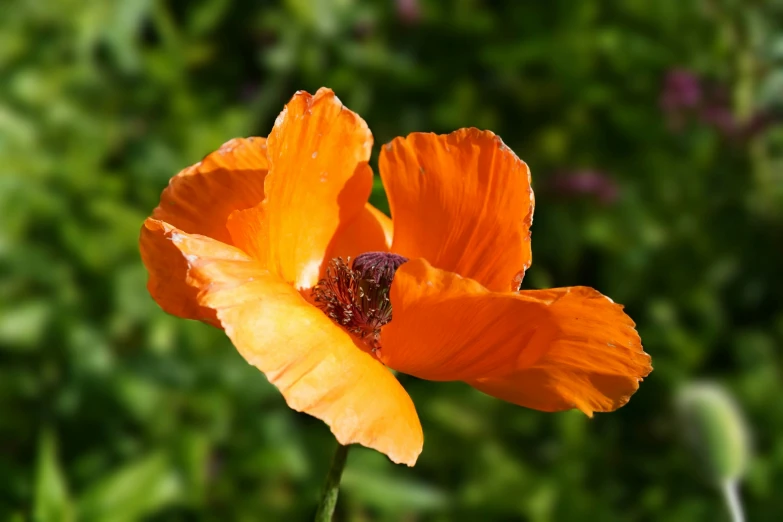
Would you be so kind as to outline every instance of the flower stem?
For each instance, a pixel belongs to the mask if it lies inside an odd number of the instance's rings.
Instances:
[[[723,485],[723,491],[727,506],[731,514],[731,518],[733,522],[744,522],[744,516],[741,503],[738,492],[737,482],[733,480],[728,480]]]
[[[346,462],[349,447],[339,444],[332,459],[331,466],[327,475],[326,481],[315,517],[315,522],[331,522],[338,498],[341,478]]]

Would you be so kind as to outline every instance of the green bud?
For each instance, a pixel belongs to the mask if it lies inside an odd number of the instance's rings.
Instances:
[[[685,437],[694,450],[708,480],[721,487],[726,484],[738,481],[745,472],[750,453],[748,432],[739,408],[728,392],[717,383],[691,383],[681,388],[677,402]]]

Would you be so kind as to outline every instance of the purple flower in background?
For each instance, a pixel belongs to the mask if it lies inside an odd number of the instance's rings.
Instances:
[[[731,138],[739,136],[740,127],[731,109],[727,106],[715,103],[710,103],[701,110],[700,115],[703,122],[719,131],[723,136]]]
[[[619,193],[619,189],[616,183],[608,176],[604,173],[592,170],[577,170],[555,175],[551,182],[551,187],[558,193],[564,196],[592,196],[597,197],[600,202],[604,204],[610,204],[617,200]]]
[[[421,8],[418,0],[396,0],[397,15],[404,23],[411,24],[417,23],[421,17]]]
[[[750,118],[742,122],[737,119],[728,105],[722,105],[718,103],[712,103],[705,106],[700,113],[701,121],[717,130],[723,137],[732,140],[747,140],[766,130],[771,125],[775,123],[777,119],[776,115],[766,110],[760,110],[751,115]]]
[[[702,100],[702,88],[700,80],[694,73],[684,69],[675,69],[667,73],[660,99],[660,104],[663,110],[670,114],[689,109],[693,109],[699,106]]]
[[[741,140],[748,139],[763,131],[777,119],[769,112],[761,110],[755,113],[746,121],[738,121],[732,108],[731,99],[724,86],[717,84],[705,86],[704,82],[695,73],[679,67],[667,72],[660,98],[660,106],[665,113],[672,130],[681,130],[689,117],[696,117],[704,124],[716,130],[725,138],[731,140]]]

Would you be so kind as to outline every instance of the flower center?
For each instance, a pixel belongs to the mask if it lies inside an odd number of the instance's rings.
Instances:
[[[316,305],[335,322],[367,343],[374,351],[379,348],[380,328],[392,320],[392,309],[389,293],[396,269],[409,259],[396,254],[380,252],[369,252],[356,256],[350,268],[341,257],[333,258],[327,266],[325,277],[318,282],[314,289],[314,300]]]

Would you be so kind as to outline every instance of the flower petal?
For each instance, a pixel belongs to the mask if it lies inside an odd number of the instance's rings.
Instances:
[[[403,264],[396,272],[390,294],[393,312],[392,321],[382,328],[380,360],[393,369],[425,379],[442,381],[463,380],[494,374],[502,375],[511,369],[528,366],[540,355],[551,335],[539,327],[546,314],[546,309],[506,293],[493,293],[474,280],[461,277],[457,274],[432,267],[425,259],[415,259]]]
[[[396,370],[430,380],[463,380],[485,392],[524,406],[550,411],[577,407],[590,415],[593,411],[609,411],[623,405],[638,387],[638,382],[651,371],[648,355],[644,353],[630,318],[622,312],[622,308],[591,288],[579,287],[517,293],[498,293],[489,291],[477,282],[433,267],[420,258],[402,265],[396,273],[391,291],[393,318],[381,331],[381,348],[377,353],[381,361]]]
[[[388,252],[391,241],[392,221],[368,202],[354,219],[340,226],[329,244],[325,258],[330,259],[340,256],[344,259],[353,258],[364,252],[377,251]],[[249,209],[236,211],[230,215],[227,224],[234,245],[242,249],[252,257],[266,266],[269,253],[268,242],[268,230],[265,220],[265,205],[261,204]]]
[[[201,306],[195,300],[196,291],[185,283],[187,263],[171,243],[170,235],[174,230],[211,237],[219,242],[230,244],[231,238],[226,227],[227,218],[231,212],[258,204],[264,198],[264,179],[267,173],[266,138],[237,138],[227,142],[216,151],[206,156],[202,161],[183,170],[171,179],[152,215],[142,226],[140,237],[140,249],[143,261],[149,272],[148,288],[152,296],[166,312],[185,318],[201,320],[217,325],[215,312]]]
[[[149,272],[148,289],[152,297],[166,312],[183,318],[200,320],[219,326],[214,310],[200,305],[197,300],[197,289],[187,284],[188,261],[176,246],[176,241],[181,241],[190,235],[165,222],[148,217],[142,226],[140,240],[140,249],[142,260]],[[198,236],[202,251],[201,255],[221,259],[233,259],[245,256],[234,247],[209,238]]]
[[[372,173],[368,164],[372,143],[372,136],[365,122],[357,115],[344,107],[331,90],[321,88],[314,96],[301,91],[296,94],[278,117],[268,140],[268,155],[271,167],[265,186],[264,216],[267,224],[269,249],[267,257],[270,270],[300,288],[311,288],[319,279],[321,265],[331,241],[340,225],[351,222],[363,208],[370,194],[372,183]]]
[[[534,203],[528,167],[492,132],[468,128],[445,135],[414,133],[405,138],[397,138],[382,148],[379,162],[381,176],[388,195],[395,231],[392,251],[410,258],[421,257],[430,261],[434,266],[475,279],[491,290],[498,291],[517,290],[525,271],[531,265],[530,226],[532,222]]]
[[[390,371],[371,356],[360,349],[348,334],[336,325],[292,287],[264,269],[263,265],[248,257],[233,259],[202,258],[199,254],[200,246],[189,239],[176,244],[190,262],[189,282],[200,290],[200,303],[215,310],[222,326],[242,356],[265,374],[269,381],[279,388],[290,408],[307,413],[327,422],[340,444],[358,443],[384,453],[395,462],[413,465],[422,449],[423,437],[421,426],[411,399]]]
[[[471,385],[488,394],[519,405],[543,411],[559,411],[577,408],[589,416],[594,412],[614,411],[628,402],[639,387],[639,382],[652,371],[649,355],[644,352],[633,321],[623,312],[623,308],[595,290],[587,287],[571,287],[540,291],[523,291],[521,296],[548,308],[557,327],[557,337],[548,349],[532,366],[500,377],[495,376],[468,381]]]
[[[266,156],[266,138],[251,137],[232,139],[205,157],[202,161],[183,170],[171,179],[167,188],[163,191],[159,205],[153,212],[152,217],[170,224],[187,233],[204,235],[229,244],[231,239],[225,226],[229,214],[235,210],[249,208],[264,200],[264,181],[269,166]]]
[[[388,252],[392,241],[392,221],[384,214],[369,203],[367,203],[357,216],[351,221],[340,227],[336,233],[329,247],[326,258],[342,257],[343,259],[354,258],[358,255],[367,252]]]
[[[269,266],[267,262],[269,254],[269,231],[265,216],[265,204],[263,203],[247,209],[234,211],[229,216],[226,225],[231,237],[232,243],[245,252],[265,267]]]

